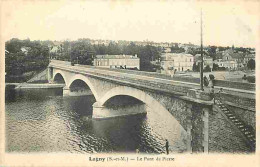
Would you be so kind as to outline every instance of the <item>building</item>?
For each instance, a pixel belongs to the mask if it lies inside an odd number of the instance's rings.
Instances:
[[[206,68],[206,66],[209,66],[212,72],[213,64],[213,58],[209,56],[205,55],[203,55],[203,68]],[[199,62],[201,62],[201,54],[196,54],[194,58],[195,58],[195,61],[196,65],[199,65]]]
[[[255,54],[246,54],[244,57],[244,58],[243,62],[245,66],[246,66],[249,60],[251,59],[255,60]]]
[[[216,58],[214,62],[214,63],[218,65],[218,67],[224,67],[228,69],[235,70],[236,70],[245,66],[245,57],[243,53],[241,52],[236,52],[235,54],[234,50],[230,49],[229,49],[222,52],[217,53]]]
[[[161,56],[161,65],[162,69],[161,73],[172,75],[177,71],[192,71],[193,64],[194,62],[194,58],[191,54],[179,53],[166,53]]]
[[[243,62],[244,58],[243,53],[236,53],[231,49],[229,49],[225,51],[224,50],[222,59],[223,61],[223,66],[226,68],[235,70],[236,69],[240,67],[243,67]]]
[[[164,53],[170,53],[171,51],[171,47],[164,47],[163,49]]]
[[[31,48],[29,47],[21,47],[21,50],[26,56]]]
[[[219,68],[220,67],[224,67],[223,58],[223,53],[221,52],[217,52],[215,57],[214,64],[217,64]]]
[[[52,46],[50,50],[50,53],[56,53],[60,50],[60,46]]]
[[[133,69],[140,69],[140,58],[138,58],[136,54],[135,56],[129,55],[96,55],[96,57],[94,60],[94,66],[106,68],[116,68]]]

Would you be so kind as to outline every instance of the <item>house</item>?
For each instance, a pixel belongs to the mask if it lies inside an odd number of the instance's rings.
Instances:
[[[255,54],[253,54],[249,53],[251,54],[246,54],[244,57],[243,63],[245,67],[250,59],[256,60],[255,59]]]
[[[213,64],[213,58],[209,56],[205,55],[203,57],[203,68],[206,68],[204,67],[209,66],[212,72]],[[196,54],[194,58],[195,60],[196,65],[200,65],[199,64],[201,61],[201,54]]]
[[[224,67],[223,58],[223,52],[217,52],[215,57],[215,61],[214,59],[213,63],[218,65],[218,67]]]
[[[163,49],[164,53],[170,53],[171,51],[171,47],[164,47]]]
[[[139,70],[140,68],[140,58],[138,58],[136,54],[135,56],[129,55],[96,55],[96,57],[94,60],[94,66],[106,68],[120,68],[131,69],[135,69],[135,68]]]
[[[232,49],[229,49],[224,51],[216,53],[216,60],[215,58],[214,63],[218,65],[218,67],[224,67],[228,69],[232,69],[235,70],[239,68],[241,68],[245,66],[245,56],[243,52],[236,52]]]
[[[21,47],[21,50],[26,56],[31,48],[29,47]]]
[[[58,41],[53,41],[53,45],[49,46],[50,50],[50,53],[59,53],[57,52],[61,51],[63,43]]]
[[[243,53],[236,53],[231,49],[229,49],[223,52],[223,59],[222,57],[223,62],[223,66],[229,69],[236,69],[240,67],[241,67],[245,66],[243,64],[244,57]]]
[[[52,46],[50,50],[50,53],[56,53],[60,50],[60,46]]]
[[[193,66],[194,61],[194,57],[190,54],[182,53],[164,53],[161,57],[161,65],[162,69],[161,73],[166,74],[172,75],[177,71],[191,71]]]

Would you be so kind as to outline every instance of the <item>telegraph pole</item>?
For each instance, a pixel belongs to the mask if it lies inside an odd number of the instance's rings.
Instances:
[[[201,60],[200,75],[200,82],[201,90],[203,91],[204,90],[203,87],[203,36],[202,38],[203,34],[202,28],[203,24],[202,26],[203,22],[202,21],[202,8],[201,11]]]

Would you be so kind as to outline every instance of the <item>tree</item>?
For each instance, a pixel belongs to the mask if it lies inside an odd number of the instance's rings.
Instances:
[[[218,64],[213,63],[213,69],[211,70],[216,71],[217,71],[219,67]]]
[[[196,64],[194,62],[193,65],[192,70],[195,71],[196,71]]]
[[[121,51],[117,44],[110,42],[107,48],[107,54],[114,55],[118,55],[122,52]]]
[[[138,46],[134,49],[136,49],[136,53],[139,56],[140,60],[140,70],[145,71],[156,71],[156,66],[155,68],[153,64],[151,64],[151,61],[154,61],[159,59],[160,58],[160,54],[159,49],[160,48],[149,45],[145,45],[147,46]],[[131,47],[131,44],[130,45]]]
[[[250,59],[247,64],[247,67],[252,70],[256,69],[255,68],[255,60],[251,59]]]
[[[210,72],[211,70],[210,66],[208,64],[204,69],[205,72]]]
[[[192,71],[199,72],[200,70],[200,64],[199,62],[197,66],[195,62],[194,64],[193,62]]]
[[[179,45],[175,44],[176,45],[171,47],[171,52],[174,53],[181,53],[185,52],[185,49],[183,48],[178,47],[178,46]]]
[[[93,60],[96,53],[95,48],[90,43],[88,39],[79,39],[79,40],[72,42],[71,47],[71,53],[70,51],[72,61],[75,62],[78,60],[80,64],[91,65],[92,65]]]
[[[216,51],[217,47],[215,46],[210,46],[208,50],[208,55],[212,58],[213,58],[214,61],[216,58]]]
[[[10,78],[19,78],[11,81],[16,82],[25,81],[26,77],[28,77],[27,73],[34,73],[39,71],[47,67],[49,60],[49,49],[47,45],[38,41],[31,41],[28,39],[24,40],[14,39],[10,39],[12,40],[6,42],[5,48],[8,52],[5,56],[6,78],[7,82],[8,82]]]

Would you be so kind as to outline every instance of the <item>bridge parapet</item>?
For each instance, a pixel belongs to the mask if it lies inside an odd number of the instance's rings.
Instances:
[[[248,97],[238,96],[223,92],[216,94],[217,98],[219,98],[224,102],[229,105],[242,108],[250,110],[255,111],[255,105],[256,107],[255,101],[255,97],[253,94],[252,97]]]
[[[66,61],[56,60],[53,59],[51,60],[49,65],[53,65],[58,64],[64,65],[71,66],[71,62]]]

